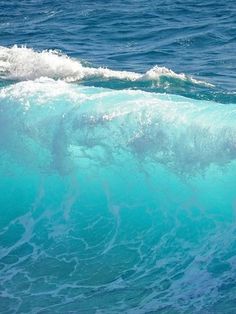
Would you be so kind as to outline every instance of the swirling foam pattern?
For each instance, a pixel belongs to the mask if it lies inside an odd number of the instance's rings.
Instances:
[[[210,90],[215,87],[167,69],[155,68],[144,74],[91,67],[64,55],[49,51],[39,52],[16,46],[12,48],[0,48],[2,85],[0,89],[0,216],[0,301],[2,313],[213,313],[233,313],[236,309],[236,257],[235,197],[236,175],[236,104],[230,103],[226,104],[184,97],[180,95],[149,92],[139,89],[138,81],[160,81],[160,76],[171,77],[178,84],[186,81],[193,86],[203,85]],[[103,87],[94,85],[94,77],[99,81],[106,79]],[[118,79],[126,89],[116,85],[114,80]],[[135,85],[129,86],[131,80]]]

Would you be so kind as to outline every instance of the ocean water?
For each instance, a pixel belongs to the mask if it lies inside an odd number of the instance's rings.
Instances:
[[[74,313],[181,314],[236,314],[236,54],[236,1],[188,0],[128,1],[53,1],[49,0],[11,1],[0,0],[0,313],[70,314]]]

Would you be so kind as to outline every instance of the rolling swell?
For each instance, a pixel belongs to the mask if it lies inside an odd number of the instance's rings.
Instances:
[[[235,296],[236,250],[235,235],[236,107],[234,102],[226,104],[184,97],[180,95],[154,93],[139,89],[139,82],[157,82],[162,85],[161,77],[176,84],[189,84],[195,88],[206,88],[210,94],[213,87],[183,75],[176,74],[170,70],[156,68],[145,74],[92,68],[63,56],[51,52],[36,53],[29,48],[0,48],[1,76],[5,82],[0,90],[0,184],[1,188],[0,205],[1,216],[0,229],[1,244],[0,255],[0,299],[3,312],[34,313],[118,313],[122,311],[126,313],[215,313],[231,313],[235,311]],[[114,80],[122,82],[122,88],[113,89]],[[95,86],[94,78],[104,87]],[[134,89],[128,89],[131,81]]]

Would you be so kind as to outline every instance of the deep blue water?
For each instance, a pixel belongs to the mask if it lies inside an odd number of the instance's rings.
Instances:
[[[142,1],[7,1],[0,1],[0,313],[8,314],[15,313],[75,313],[180,314],[184,313],[213,314],[230,314],[236,312],[236,44],[236,1]]]
[[[235,82],[236,58],[235,54],[236,34],[236,4],[234,0],[218,1],[207,0],[203,1],[170,1],[101,1],[80,1],[70,0],[66,2],[60,1],[7,1],[1,0],[0,5],[0,26],[1,36],[0,41],[3,46],[19,45],[23,44],[38,49],[58,49],[71,56],[81,58],[95,65],[121,70],[129,70],[139,72],[144,72],[157,64],[171,69],[176,72],[180,72],[204,78],[226,89],[235,90]]]

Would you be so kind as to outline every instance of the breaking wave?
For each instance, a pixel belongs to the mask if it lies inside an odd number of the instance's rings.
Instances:
[[[172,78],[180,81],[184,81],[205,86],[214,86],[210,84],[193,78],[184,74],[178,74],[164,67],[160,67],[156,66],[143,74],[125,71],[116,71],[105,68],[95,68],[84,65],[80,60],[72,59],[65,55],[64,55],[57,51],[47,50],[40,52],[35,51],[32,49],[24,47],[13,46],[12,48],[0,47],[0,72],[2,78],[17,80],[30,80],[45,77],[64,80],[68,82],[72,82],[97,78],[98,79],[113,79],[129,81],[148,81],[159,82],[162,77]]]
[[[19,142],[25,144],[30,143],[28,150],[32,145],[32,139],[38,146],[40,142],[44,149],[50,147],[49,154],[68,158],[76,148],[82,152],[102,146],[105,154],[109,152],[115,154],[117,150],[129,151],[138,158],[148,158],[172,168],[176,171],[181,171],[207,167],[213,164],[222,165],[234,161],[236,157],[236,128],[235,124],[236,114],[236,108],[234,104],[226,106],[212,102],[193,100],[180,96],[159,94],[128,90],[123,91],[100,88],[71,85],[65,82],[42,78],[38,80],[21,82],[1,89],[0,95],[2,115],[1,124],[2,135],[9,129],[12,133],[12,122],[15,126],[14,131],[16,135],[14,150],[20,136],[31,137],[30,141],[24,138]],[[59,135],[55,134],[56,129],[65,141],[60,141],[60,147],[63,151],[55,152],[51,151],[54,147],[53,140],[59,141]],[[8,147],[9,140],[6,134],[2,138]],[[44,137],[46,142],[41,142]],[[9,120],[5,118],[9,115]],[[60,163],[64,163],[63,159]]]
[[[228,104],[185,97],[168,93],[148,92],[139,88],[138,82],[151,81],[167,84],[169,78],[195,86],[211,87],[205,83],[167,69],[156,67],[144,74],[89,67],[78,61],[52,51],[36,52],[31,49],[14,47],[10,48],[0,48],[0,69],[2,80],[0,88],[0,260],[0,302],[3,313],[152,313],[219,313],[227,308],[228,313],[235,312],[236,243],[235,239],[236,133],[236,104],[228,100]],[[122,80],[114,89],[114,79]],[[181,85],[185,90],[188,85]]]

